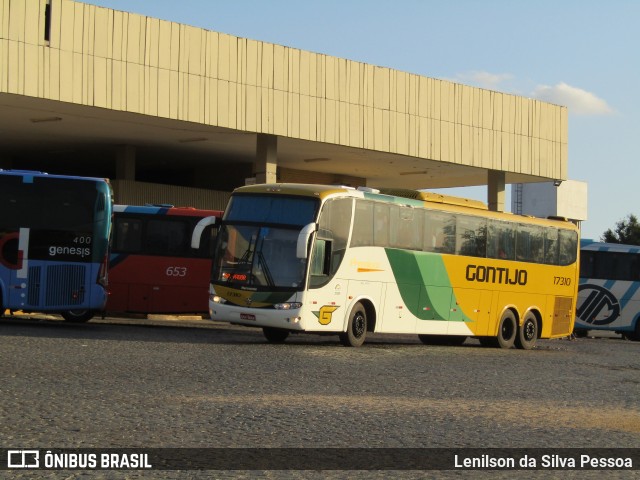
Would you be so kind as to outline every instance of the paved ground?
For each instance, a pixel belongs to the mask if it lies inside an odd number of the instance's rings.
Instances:
[[[640,343],[622,340],[616,335],[575,340],[546,340],[532,351],[489,349],[470,339],[461,347],[424,346],[413,336],[374,336],[360,349],[341,347],[336,336],[293,335],[282,345],[266,344],[260,331],[200,320],[103,319],[75,326],[50,317],[0,318],[0,439],[0,448],[246,447],[421,447],[640,448]],[[84,474],[49,472],[50,478],[147,478],[144,472]],[[154,478],[200,478],[204,473],[153,472]],[[476,478],[491,472],[431,472],[426,478],[468,474]],[[299,478],[292,472],[261,472],[263,478]],[[585,478],[585,472],[557,472],[559,478]],[[363,478],[388,478],[390,473],[365,472]],[[327,473],[304,472],[305,478],[325,478]],[[425,478],[414,472],[395,472],[406,478]],[[255,473],[232,472],[236,478],[252,477]],[[25,472],[14,478],[42,478]],[[626,479],[630,472],[608,472]],[[555,475],[551,472],[526,472],[533,475]],[[347,475],[333,472],[337,479]]]

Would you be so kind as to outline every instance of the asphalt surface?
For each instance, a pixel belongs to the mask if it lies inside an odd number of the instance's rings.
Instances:
[[[0,448],[275,448],[468,448],[640,448],[640,342],[631,342],[614,335],[576,339],[543,340],[531,351],[484,348],[471,338],[461,347],[423,346],[415,336],[371,335],[362,348],[340,347],[337,336],[293,335],[282,345],[267,344],[260,330],[201,320],[160,320],[108,318],[77,325],[42,316],[0,318],[0,412]],[[351,478],[357,473],[363,478],[390,478],[390,472],[173,472],[109,472],[45,472],[8,471],[12,478],[228,478]],[[602,472],[556,471],[521,472],[394,472],[393,478],[514,478],[599,478]],[[636,471],[609,471],[606,478],[635,478]]]

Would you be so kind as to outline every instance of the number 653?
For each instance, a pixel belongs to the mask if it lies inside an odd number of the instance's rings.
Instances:
[[[169,276],[178,277],[182,277],[186,276],[187,272],[187,267],[171,266],[166,269],[166,275]]]

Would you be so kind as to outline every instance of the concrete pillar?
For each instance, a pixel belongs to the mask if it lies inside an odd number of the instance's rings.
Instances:
[[[135,180],[136,168],[136,147],[129,145],[121,145],[117,147],[116,156],[116,180]]]
[[[277,167],[277,136],[265,134],[258,134],[256,146],[256,158],[254,164],[254,173],[256,184],[269,183],[277,183],[276,173]]]
[[[488,170],[488,206],[489,210],[494,211],[503,212],[505,205],[505,181],[506,175],[504,171]]]

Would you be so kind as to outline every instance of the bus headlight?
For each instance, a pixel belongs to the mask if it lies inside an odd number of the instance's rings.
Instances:
[[[298,302],[286,302],[284,303],[280,303],[274,304],[274,308],[280,310],[300,309],[302,307],[302,303]]]
[[[211,302],[215,303],[222,304],[226,303],[226,300],[221,297],[217,295],[210,295],[210,298]]]

